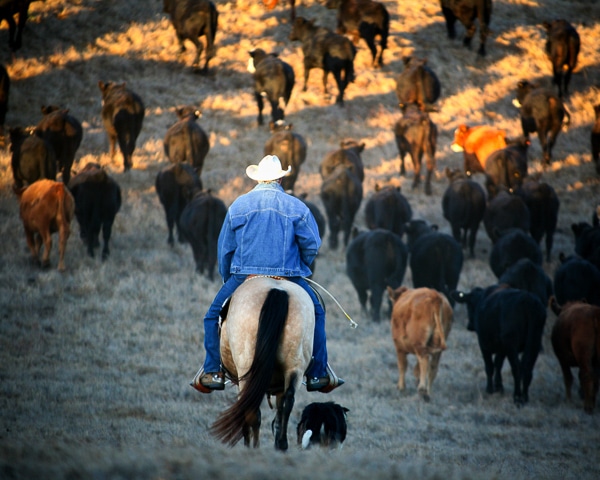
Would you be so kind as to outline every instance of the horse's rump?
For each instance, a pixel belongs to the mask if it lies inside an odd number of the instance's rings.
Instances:
[[[248,418],[254,418],[265,394],[293,395],[298,388],[311,359],[314,333],[314,304],[302,287],[292,282],[265,277],[255,277],[243,283],[232,296],[227,317],[221,332],[221,355],[224,368],[232,377],[233,383],[239,383],[240,393],[235,404],[223,413],[212,426],[212,432],[224,442],[233,445],[246,435]]]

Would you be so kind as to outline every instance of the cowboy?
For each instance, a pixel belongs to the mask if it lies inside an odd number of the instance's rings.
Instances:
[[[258,183],[252,190],[236,199],[229,208],[218,239],[218,260],[219,270],[224,282],[204,317],[204,344],[206,355],[203,366],[194,377],[191,385],[202,393],[209,393],[214,390],[223,390],[225,382],[220,360],[219,333],[219,316],[223,304],[244,281],[248,275],[261,275],[285,278],[300,285],[310,295],[315,307],[315,325],[312,361],[305,375],[307,390],[327,393],[345,382],[338,378],[328,364],[327,358],[324,309],[317,295],[304,279],[312,274],[309,266],[317,255],[321,242],[316,221],[308,208],[301,200],[286,193],[281,185],[282,179],[291,172],[291,166],[283,171],[279,158],[273,155],[267,155],[256,165],[247,166],[246,175]]]

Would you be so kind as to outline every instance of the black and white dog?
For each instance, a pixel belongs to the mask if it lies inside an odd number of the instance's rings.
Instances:
[[[332,446],[337,446],[341,447],[346,437],[347,428],[346,419],[346,413],[350,410],[332,402],[328,402],[322,403],[317,402],[307,405],[304,409],[300,421],[297,427],[297,440],[304,450],[311,445]]]

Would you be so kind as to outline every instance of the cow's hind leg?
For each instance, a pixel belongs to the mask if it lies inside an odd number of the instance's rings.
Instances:
[[[465,26],[466,32],[463,41],[463,45],[468,48],[471,49],[472,39],[474,37],[476,30],[476,25],[472,20],[465,24]]]
[[[428,353],[422,353],[420,354],[416,354],[418,362],[417,364],[419,368],[419,373],[418,394],[425,402],[429,402],[430,398],[429,393],[429,386],[428,381],[430,366]]]
[[[448,38],[452,39],[456,38],[456,34],[455,27],[456,17],[451,9],[447,7],[442,6],[442,12],[444,16],[446,24]]]
[[[44,231],[41,235],[44,246],[44,249],[41,262],[41,268],[49,268],[50,264],[49,258],[52,246],[52,239],[51,235],[49,231]],[[61,258],[59,265],[59,270],[65,270],[64,269],[64,265]],[[61,263],[63,268],[61,269]]]
[[[263,113],[264,103],[262,94],[258,92],[255,92],[255,99],[257,104],[258,110],[258,114],[257,121],[258,125],[263,125],[264,121],[263,117]]]
[[[41,241],[38,235],[33,231],[27,228],[25,228],[26,239],[28,247],[30,251],[32,261],[37,265],[39,265],[39,250],[41,245]]]
[[[372,56],[372,64],[374,67],[378,67],[382,66],[377,62],[378,59],[377,54],[377,50],[375,42],[376,29],[375,25],[362,22],[359,26],[359,31],[360,37],[364,39],[367,44]]]
[[[397,384],[398,390],[404,391],[406,387],[405,378],[406,371],[407,367],[407,354],[403,351],[396,348],[399,379]]]
[[[421,173],[420,175],[421,167],[421,154],[417,151],[412,151],[411,155],[414,171],[414,175],[412,185],[413,190],[419,186],[421,182]]]
[[[109,246],[109,241],[111,236],[112,228],[112,221],[105,221],[102,228],[103,238],[103,242],[102,259],[103,261],[107,259],[110,253]]]
[[[494,363],[492,358],[492,354],[490,351],[481,349],[481,351],[485,366],[486,377],[487,381],[486,388],[486,392],[491,395],[494,391],[493,385]]]
[[[505,355],[498,353],[494,359],[494,381],[493,392],[503,394],[504,392],[502,377],[501,371],[505,360]]]
[[[437,375],[438,370],[442,352],[436,352],[431,354],[430,359],[429,373],[428,382],[428,394],[431,394],[432,385]]]
[[[567,401],[571,401],[571,393],[573,381],[573,377],[570,366],[569,366],[568,362],[559,358],[559,361],[563,375],[563,377],[565,388],[565,393]]]
[[[527,400],[524,396],[522,387],[523,381],[523,374],[521,364],[518,357],[518,352],[515,350],[507,352],[507,357],[510,364],[513,378],[514,386],[513,398],[514,402],[517,407],[521,407],[525,404]]]

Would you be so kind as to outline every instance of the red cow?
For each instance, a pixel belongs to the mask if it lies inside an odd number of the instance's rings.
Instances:
[[[600,374],[600,307],[581,302],[569,302],[560,308],[553,296],[550,301],[551,307],[558,317],[552,331],[551,337],[553,348],[562,370],[565,385],[567,401],[571,399],[571,388],[573,381],[571,367],[579,367],[579,379],[584,401],[584,411],[589,414],[593,413],[599,388]]]
[[[17,193],[20,201],[20,213],[23,223],[28,246],[35,262],[39,262],[39,253],[43,241],[44,249],[41,265],[44,269],[49,266],[49,257],[52,245],[52,233],[59,232],[59,256],[58,271],[65,271],[64,258],[66,244],[70,234],[70,224],[74,214],[75,203],[72,195],[64,183],[46,179],[41,179]]]
[[[470,127],[462,123],[456,130],[454,135],[454,139],[451,145],[452,151],[464,153],[464,169],[466,173],[484,173],[486,160],[491,153],[507,146],[506,139],[506,132],[486,125],[481,125]]]
[[[419,382],[418,387],[419,394],[425,401],[429,401],[432,384],[436,376],[441,355],[446,348],[446,340],[451,329],[453,318],[452,308],[444,295],[433,289],[427,288],[410,289],[402,286],[394,290],[387,286],[388,295],[394,304],[391,319],[391,331],[397,354],[399,374],[398,389],[405,390],[405,374],[407,366],[407,354],[414,354],[417,358],[414,373]]]

